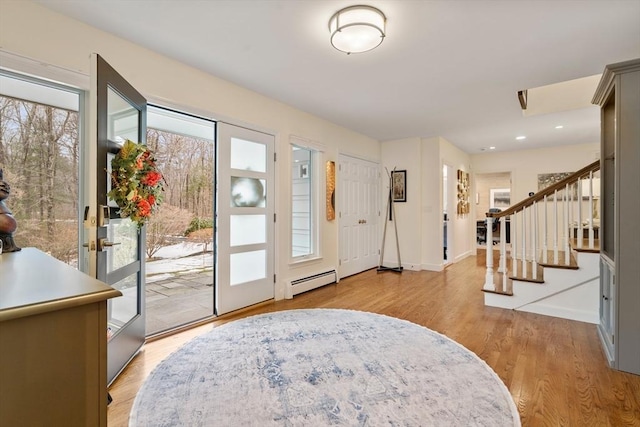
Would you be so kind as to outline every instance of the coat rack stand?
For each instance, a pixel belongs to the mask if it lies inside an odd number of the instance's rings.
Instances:
[[[383,235],[382,244],[380,252],[380,258],[379,265],[376,272],[390,271],[402,273],[403,269],[401,261],[397,227],[397,223],[394,219],[396,216],[392,192],[393,188],[392,175],[385,167],[389,180],[389,187],[388,200]],[[387,230],[387,225],[390,220],[394,222],[395,235],[398,263],[398,267],[392,267],[384,266],[384,253]],[[395,172],[395,167],[393,171]]]

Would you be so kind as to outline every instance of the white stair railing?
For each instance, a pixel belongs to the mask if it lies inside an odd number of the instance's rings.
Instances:
[[[575,248],[582,249],[586,246],[593,250],[596,244],[596,231],[594,227],[597,217],[594,186],[599,190],[598,178],[593,176],[599,169],[599,162],[594,162],[563,181],[499,213],[487,214],[486,227],[486,272],[483,290],[511,294],[512,290],[508,277],[538,281],[542,281],[539,264],[547,265],[551,264],[569,266],[571,262],[572,241],[575,237]],[[493,248],[494,238],[493,225],[497,216],[500,233],[498,267],[494,270],[494,253]],[[510,223],[509,245],[507,245],[507,227]],[[512,268],[508,269],[507,260],[510,255]],[[588,208],[582,205],[588,200]],[[495,274],[503,275],[496,280]],[[553,204],[548,203],[551,195]],[[500,289],[496,291],[496,283]]]

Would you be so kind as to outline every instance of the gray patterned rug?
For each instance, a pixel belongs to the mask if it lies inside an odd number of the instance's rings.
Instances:
[[[506,387],[490,367],[474,354],[445,336],[410,322],[375,314],[348,310],[311,309],[270,313],[238,320],[218,327],[192,340],[159,364],[146,381],[135,399],[130,418],[130,426],[385,426],[520,426],[518,412]]]

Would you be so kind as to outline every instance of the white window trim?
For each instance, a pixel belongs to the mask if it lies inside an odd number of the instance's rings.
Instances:
[[[322,259],[321,250],[322,246],[320,228],[320,222],[322,217],[320,212],[321,206],[320,191],[325,181],[325,176],[320,172],[323,170],[322,165],[323,154],[326,150],[326,146],[319,142],[293,135],[291,135],[288,162],[292,164],[291,151],[291,147],[294,146],[313,151],[311,172],[312,171],[312,197],[311,201],[312,205],[312,254],[295,257],[291,256],[292,248],[292,214],[293,208],[291,195],[293,191],[292,187],[293,179],[291,175],[291,167],[288,168],[288,179],[290,187],[289,208],[289,251],[289,266],[297,266],[307,263],[312,263]]]

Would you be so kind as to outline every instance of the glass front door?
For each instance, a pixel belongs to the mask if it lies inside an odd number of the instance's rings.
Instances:
[[[108,382],[111,383],[141,347],[145,339],[144,293],[144,244],[145,228],[140,229],[128,218],[121,218],[116,204],[106,198],[112,182],[109,177],[111,160],[120,149],[126,139],[144,143],[146,135],[146,100],[99,56],[94,54],[92,58],[92,85],[90,105],[89,134],[90,166],[87,171],[89,184],[86,189],[91,193],[85,219],[85,240],[89,253],[90,272],[96,277],[122,292],[123,296],[108,301]]]

